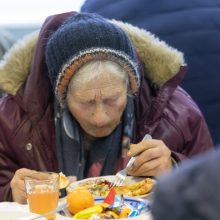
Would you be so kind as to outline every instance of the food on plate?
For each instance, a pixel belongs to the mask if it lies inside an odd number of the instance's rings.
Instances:
[[[100,214],[104,212],[104,211],[108,206],[108,205],[104,203],[100,203],[102,204],[99,204],[92,206],[77,213],[73,216],[76,219],[87,219],[93,216],[94,215]]]
[[[91,192],[85,189],[78,189],[68,193],[68,194],[66,198],[68,206],[68,210],[73,214],[76,214],[78,212],[94,205],[94,198]]]
[[[118,186],[114,187],[116,194],[120,195],[122,194],[125,196],[131,196],[129,197],[135,196],[139,196],[144,195],[150,192],[154,186],[155,185],[155,181],[153,179],[149,178],[145,178],[144,180],[133,183],[122,185],[124,186]],[[111,188],[112,184],[113,183],[109,181],[104,178],[100,178],[98,179],[94,179],[86,181],[81,182],[76,188],[77,189],[86,189],[90,191],[93,195],[98,196],[106,196],[109,192]]]
[[[66,188],[69,184],[70,183],[67,177],[61,172],[59,174],[59,189],[63,189]]]
[[[131,209],[129,207],[125,206],[123,208],[122,206],[121,212],[119,214],[119,218],[127,218],[131,211]]]
[[[115,187],[116,194],[122,194],[128,196],[140,196],[149,193],[152,189],[155,184],[155,181],[153,179],[149,178],[145,178],[144,180],[134,183],[121,186],[119,186]]]
[[[146,212],[148,206],[146,201],[140,199],[135,201],[135,200],[131,201],[122,195],[117,195],[114,189],[115,188],[111,189],[108,195],[102,201],[95,204],[95,205],[82,210],[73,215],[73,219],[79,219],[100,220],[111,219],[128,218],[138,216]]]

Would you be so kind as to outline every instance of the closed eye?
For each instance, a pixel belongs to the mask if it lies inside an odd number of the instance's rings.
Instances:
[[[112,97],[114,98],[109,98],[105,100],[104,99],[104,103],[108,105],[112,105],[116,103],[118,99],[118,97]]]
[[[87,101],[81,101],[80,104],[81,106],[86,107],[91,106],[95,104],[95,100],[91,100]]]

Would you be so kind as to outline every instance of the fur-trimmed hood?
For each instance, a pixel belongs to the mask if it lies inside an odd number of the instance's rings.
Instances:
[[[121,21],[112,20],[112,22],[119,26],[126,31],[134,45],[138,54],[144,65],[145,71],[148,75],[146,76],[151,82],[153,84],[160,87],[172,77],[180,71],[180,67],[184,65],[184,61],[183,54],[177,50],[169,46],[164,42],[160,40],[148,31],[135,27],[127,23],[119,22]],[[33,55],[37,40],[39,32],[37,31],[26,36],[16,43],[5,55],[0,63],[0,89],[9,94],[15,95],[18,90],[25,81],[29,73]]]

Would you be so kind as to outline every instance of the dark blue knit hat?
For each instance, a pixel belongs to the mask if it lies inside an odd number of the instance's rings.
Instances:
[[[59,27],[57,31],[53,33],[48,42],[45,53],[46,57],[46,62],[48,69],[50,79],[56,95],[61,105],[65,103],[66,94],[69,82],[75,72],[86,63],[95,60],[110,60],[119,64],[129,75],[131,91],[136,92],[139,85],[139,76],[136,61],[136,55],[127,34],[120,28],[114,24],[100,16],[96,14],[88,13],[80,13],[75,15],[67,20]]]

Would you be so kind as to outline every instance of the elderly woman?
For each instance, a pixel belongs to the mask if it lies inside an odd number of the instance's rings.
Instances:
[[[26,197],[23,180],[25,176],[38,176],[38,171],[60,171],[69,176],[76,176],[79,180],[87,177],[114,174],[125,166],[130,156],[138,156],[133,166],[129,171],[130,176],[159,176],[172,169],[173,163],[177,163],[184,159],[208,150],[212,148],[212,141],[204,119],[196,105],[187,93],[178,86],[185,73],[185,68],[182,54],[154,37],[149,33],[124,23],[113,21],[109,21],[95,14],[80,14],[66,13],[49,17],[45,22],[40,32],[32,60],[30,55],[33,50],[34,38],[26,42],[27,46],[20,49],[28,55],[20,62],[26,64],[31,62],[31,67],[21,68],[21,75],[30,72],[28,76],[16,80],[14,75],[9,71],[4,76],[1,84],[8,94],[1,100],[0,107],[0,196],[1,200],[13,200],[21,203],[26,202]],[[147,133],[152,136],[153,140],[141,141]],[[130,142],[130,149],[126,150]]]

